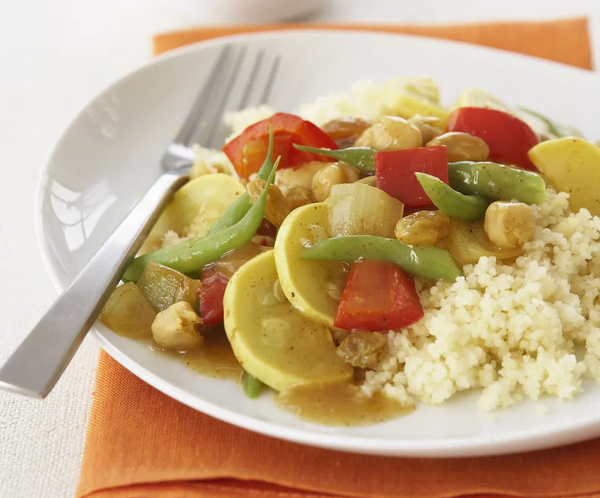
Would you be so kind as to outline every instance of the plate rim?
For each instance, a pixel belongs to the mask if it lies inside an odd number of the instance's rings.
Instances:
[[[466,437],[426,440],[387,439],[370,437],[357,437],[316,432],[311,430],[287,427],[234,412],[184,392],[176,386],[164,380],[130,358],[107,340],[94,325],[90,330],[91,334],[108,354],[126,369],[164,394],[195,410],[241,428],[291,442],[345,452],[392,456],[438,458],[498,455],[526,451],[534,451],[590,439],[600,434],[600,414],[588,417],[575,423],[560,423],[550,428],[514,432],[501,438]],[[451,45],[489,53],[500,54],[504,57],[527,60],[559,70],[569,72],[600,81],[600,75],[594,71],[511,51],[469,43],[422,36],[347,29],[306,28],[289,30],[234,34],[181,46],[153,57],[150,61],[141,64],[114,80],[101,91],[93,96],[68,123],[47,155],[38,177],[36,188],[35,219],[35,231],[43,262],[54,286],[60,293],[66,288],[52,260],[44,232],[43,213],[43,197],[48,178],[48,170],[56,154],[80,119],[93,104],[124,82],[150,67],[160,65],[173,58],[230,42],[243,42],[248,40],[317,35],[324,35],[332,38],[345,36],[391,38],[440,45]],[[527,449],[515,449],[515,445],[526,445]]]

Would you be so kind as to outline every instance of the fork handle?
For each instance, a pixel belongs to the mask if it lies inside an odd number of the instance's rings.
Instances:
[[[0,370],[0,388],[33,397],[43,398],[50,392],[68,364],[88,331],[96,320],[114,288],[148,235],[161,212],[177,190],[187,181],[187,177],[171,174],[163,174],[135,206],[102,246],[87,265],[55,302],[3,366]]]

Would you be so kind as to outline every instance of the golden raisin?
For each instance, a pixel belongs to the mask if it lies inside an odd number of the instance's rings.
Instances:
[[[267,196],[264,218],[277,227],[281,226],[284,220],[291,211],[290,205],[278,187],[274,185],[270,185]],[[266,182],[261,179],[257,178],[248,183],[247,187],[247,191],[253,203],[257,201],[265,188]]]
[[[418,211],[399,220],[396,227],[395,234],[397,239],[409,245],[434,245],[449,234],[450,221],[448,216],[438,211]]]

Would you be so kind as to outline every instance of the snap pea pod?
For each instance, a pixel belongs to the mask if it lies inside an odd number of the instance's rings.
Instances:
[[[392,262],[405,271],[412,274],[436,280],[441,279],[452,281],[463,274],[461,269],[448,251],[431,246],[412,246],[405,244],[399,240],[367,235],[355,235],[353,236],[343,236],[322,240],[305,249],[302,255],[302,259],[354,262],[360,259],[368,259]]]
[[[252,206],[251,200],[247,192],[246,192],[230,205],[220,216],[209,230],[208,235],[214,234],[239,222],[249,210]],[[263,164],[256,177],[266,181],[274,165],[272,156],[273,150],[273,132],[271,127],[269,135],[269,142],[267,155]]]
[[[514,199],[529,204],[539,204],[543,202],[546,196],[546,185],[541,176],[530,171],[517,169],[491,162],[480,162],[463,161],[448,164],[449,182],[452,188],[466,195],[477,195],[496,200],[510,200]]]
[[[365,171],[375,171],[374,156],[376,149],[369,147],[353,147],[335,150],[316,148],[294,144],[295,148],[302,151],[314,153],[327,156],[346,163]]]
[[[244,372],[242,381],[244,393],[250,398],[255,398],[259,396],[261,391],[264,386],[263,382],[257,378],[247,372]]]
[[[443,213],[453,218],[470,221],[484,218],[488,203],[481,196],[475,195],[465,195],[455,190],[435,176],[417,172],[415,174],[424,191],[435,206]]]
[[[262,221],[264,214],[267,199],[268,187],[272,184],[280,157],[278,158],[268,176],[265,188],[259,198],[251,207],[242,219],[233,225],[215,233],[193,239],[177,245],[157,250],[136,258],[130,265],[123,278],[126,281],[136,282],[149,262],[154,260],[166,266],[185,273],[196,271],[204,266],[217,260],[225,254],[244,245],[254,236]]]

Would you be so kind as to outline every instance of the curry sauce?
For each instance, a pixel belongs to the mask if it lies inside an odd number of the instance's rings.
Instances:
[[[242,367],[236,359],[234,355],[230,344],[224,331],[221,327],[216,327],[204,333],[204,343],[201,348],[182,353],[175,353],[191,370],[204,377],[220,379],[229,379],[239,381],[243,372]]]
[[[358,426],[375,424],[400,417],[414,411],[414,406],[406,406],[380,392],[376,392],[370,397],[363,394],[358,386],[352,383],[336,383],[312,386],[300,386],[278,393],[275,398],[277,405],[281,408],[294,414],[304,420],[330,426]]]

